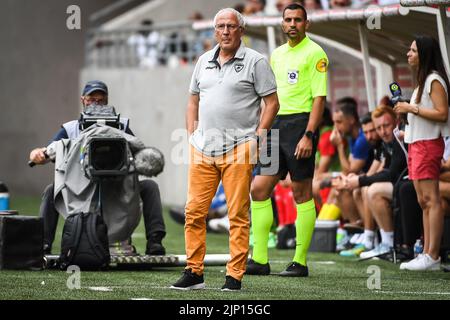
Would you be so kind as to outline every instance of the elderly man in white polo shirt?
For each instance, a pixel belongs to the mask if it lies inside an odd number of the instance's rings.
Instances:
[[[274,75],[267,60],[260,53],[245,47],[241,39],[244,33],[245,23],[241,14],[233,9],[227,8],[219,11],[214,18],[215,36],[218,45],[199,58],[192,77],[186,118],[187,128],[190,137],[191,153],[189,171],[185,229],[185,244],[187,259],[187,265],[183,275],[171,288],[180,290],[201,289],[205,287],[203,276],[206,247],[206,226],[205,221],[211,201],[221,179],[223,184],[228,206],[228,215],[230,222],[230,238],[229,243],[231,259],[227,264],[226,280],[222,290],[227,291],[240,290],[242,277],[245,271],[248,253],[249,231],[249,214],[250,201],[249,194],[253,167],[256,161],[251,154],[264,131],[270,128],[279,108]],[[264,100],[265,106],[261,115],[261,99]]]

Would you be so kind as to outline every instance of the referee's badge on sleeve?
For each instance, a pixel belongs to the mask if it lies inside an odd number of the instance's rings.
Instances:
[[[316,63],[316,70],[322,73],[323,73],[327,71],[328,64],[327,59],[323,58]]]
[[[288,70],[288,83],[291,84],[296,84],[298,81],[299,71],[297,70]]]

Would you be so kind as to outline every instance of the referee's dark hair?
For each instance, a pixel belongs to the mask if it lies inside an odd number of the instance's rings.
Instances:
[[[371,112],[369,111],[360,118],[360,123],[363,125],[367,124],[371,122],[372,122]]]
[[[306,22],[307,18],[307,13],[305,8],[299,3],[292,3],[290,4],[284,8],[282,16],[284,19],[285,11],[289,9],[290,10],[302,10],[304,15],[304,19]]]

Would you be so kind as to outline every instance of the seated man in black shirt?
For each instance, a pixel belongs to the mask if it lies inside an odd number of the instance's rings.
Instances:
[[[362,219],[354,223],[345,223],[343,227],[349,234],[363,232],[363,237],[358,240],[355,246],[352,250],[341,251],[339,255],[350,257],[358,256],[363,250],[369,250],[373,249],[375,237],[376,223],[370,211],[367,199],[368,186],[359,188],[353,189],[353,198],[361,218]],[[386,159],[384,155],[382,141],[376,130],[375,126],[372,119],[371,112],[368,112],[361,117],[360,121],[362,125],[363,133],[371,148],[369,158],[372,162],[368,170],[364,171],[365,176],[370,176],[380,171],[383,167],[388,164],[389,159]],[[356,174],[349,174],[349,177]],[[343,179],[345,184],[346,180],[347,179]]]
[[[370,210],[380,229],[381,237],[381,243],[372,250],[360,254],[360,258],[368,258],[388,253],[393,246],[394,236],[394,227],[391,204],[393,197],[393,189],[395,184],[402,174],[406,172],[407,164],[405,146],[394,136],[394,129],[397,123],[397,118],[395,113],[391,107],[387,106],[381,105],[372,112],[372,118],[376,129],[383,142],[383,151],[385,164],[382,170],[370,176],[366,175],[354,175],[346,177],[346,184],[348,188],[354,189],[360,187],[369,186],[367,193],[367,199]]]

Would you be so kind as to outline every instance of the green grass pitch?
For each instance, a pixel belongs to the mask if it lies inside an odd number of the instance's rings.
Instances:
[[[56,270],[32,271],[22,271],[0,270],[0,299],[60,299],[64,300],[79,299],[85,300],[112,299],[202,300],[291,300],[318,299],[322,300],[395,299],[427,299],[450,300],[450,273],[434,272],[417,273],[399,270],[399,266],[382,260],[358,262],[353,259],[347,259],[331,253],[309,253],[310,276],[306,278],[282,278],[275,274],[283,270],[293,256],[293,250],[282,250],[270,249],[269,254],[273,276],[244,276],[242,292],[232,293],[219,291],[225,280],[225,266],[205,267],[205,280],[207,289],[184,292],[169,289],[170,285],[180,277],[183,267],[155,268],[149,271],[121,271],[113,270],[105,272],[81,272],[80,289],[68,289],[67,282],[70,274]],[[176,223],[168,216],[167,209],[164,213],[168,234],[163,242],[169,254],[184,254],[184,241],[183,226]],[[37,215],[40,199],[36,197],[12,197],[11,208],[19,210],[20,214]],[[224,234],[207,234],[207,253],[228,253],[228,237]],[[145,247],[145,238],[142,220],[133,237],[133,241],[139,252],[143,252]],[[380,276],[379,289],[369,287],[374,284],[370,266],[379,266]],[[61,218],[53,253],[59,252],[60,238],[63,223]]]

